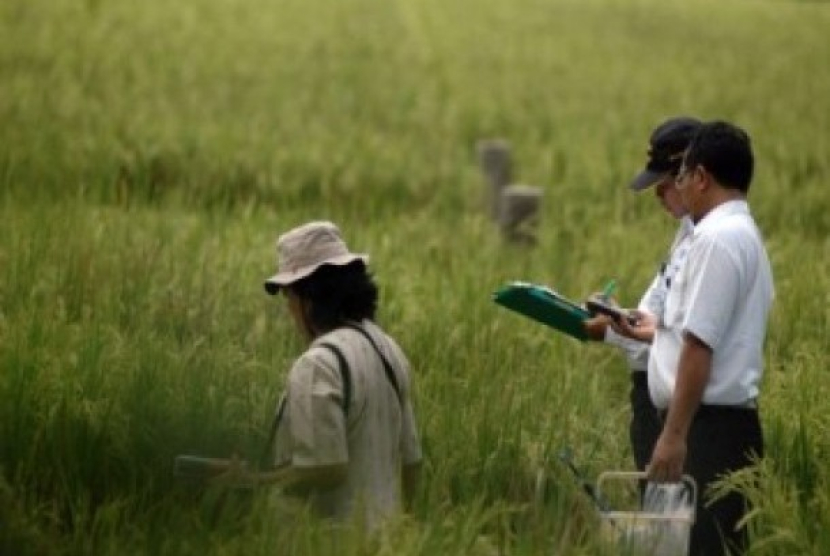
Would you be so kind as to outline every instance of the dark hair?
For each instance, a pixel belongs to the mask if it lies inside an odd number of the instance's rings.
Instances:
[[[749,135],[742,129],[725,121],[714,121],[705,123],[699,128],[692,139],[685,156],[684,163],[687,168],[691,169],[698,165],[703,166],[723,187],[737,189],[744,193],[748,192],[753,175],[754,167],[754,160]]]
[[[311,309],[308,317],[315,328],[323,332],[333,330],[349,321],[374,320],[377,307],[378,288],[363,262],[358,260],[346,265],[323,265],[311,275],[288,286],[296,295],[311,302]]]

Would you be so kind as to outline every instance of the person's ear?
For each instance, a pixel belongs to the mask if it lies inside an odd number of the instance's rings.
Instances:
[[[713,179],[711,174],[701,165],[697,165],[694,171],[695,173],[693,186],[701,193],[704,193],[711,188]]]

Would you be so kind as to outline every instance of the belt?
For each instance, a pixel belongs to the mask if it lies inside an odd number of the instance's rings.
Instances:
[[[757,412],[758,406],[756,399],[751,399],[742,404],[732,405],[704,404],[700,404],[695,414],[695,418],[700,417],[735,415],[747,414]],[[659,409],[658,412],[661,419],[665,421],[668,409]]]
[[[631,371],[630,375],[633,382],[643,383],[647,384],[648,380],[647,372],[643,371]]]

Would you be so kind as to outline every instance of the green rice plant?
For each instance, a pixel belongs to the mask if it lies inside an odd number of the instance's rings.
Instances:
[[[768,459],[723,484],[749,493],[754,555],[830,553],[826,460],[830,446],[826,381],[828,321],[828,144],[828,12],[821,3],[573,0],[346,2],[196,0],[177,4],[8,0],[0,4],[0,421],[0,553],[45,554],[604,554],[596,511],[557,456],[570,446],[587,476],[632,466],[627,437],[627,370],[618,353],[573,341],[492,304],[491,293],[515,278],[545,284],[579,300],[614,277],[623,303],[634,304],[663,257],[674,226],[648,194],[633,195],[624,186],[642,162],[648,129],[671,113],[733,119],[752,133],[758,172],[749,198],[770,250],[778,290],[766,345],[766,371],[760,399]],[[380,321],[409,354],[426,462],[415,512],[372,540],[351,529],[337,532],[265,492],[245,517],[221,509],[221,494],[174,481],[171,468],[176,453],[258,458],[286,371],[301,348],[279,300],[262,294],[262,279],[274,270],[274,241],[279,232],[314,217],[338,222],[352,248],[368,252],[381,289]],[[511,142],[515,181],[542,187],[544,197],[535,247],[505,244],[490,221],[474,145],[493,136]]]

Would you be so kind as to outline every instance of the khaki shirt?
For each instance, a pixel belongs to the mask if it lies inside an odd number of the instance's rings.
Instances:
[[[386,516],[397,512],[401,505],[401,465],[418,463],[423,456],[410,398],[409,364],[397,343],[369,320],[360,324],[371,336],[393,368],[403,403],[398,398],[375,349],[358,331],[341,328],[317,338],[291,368],[284,398],[285,407],[275,439],[275,462],[277,466],[289,464],[296,467],[310,467],[347,464],[347,478],[344,484],[330,491],[314,493],[309,501],[319,515],[341,519],[359,519],[372,529]],[[343,410],[343,381],[337,358],[331,350],[318,344],[332,343],[340,349],[349,365],[352,385],[348,419]]]

